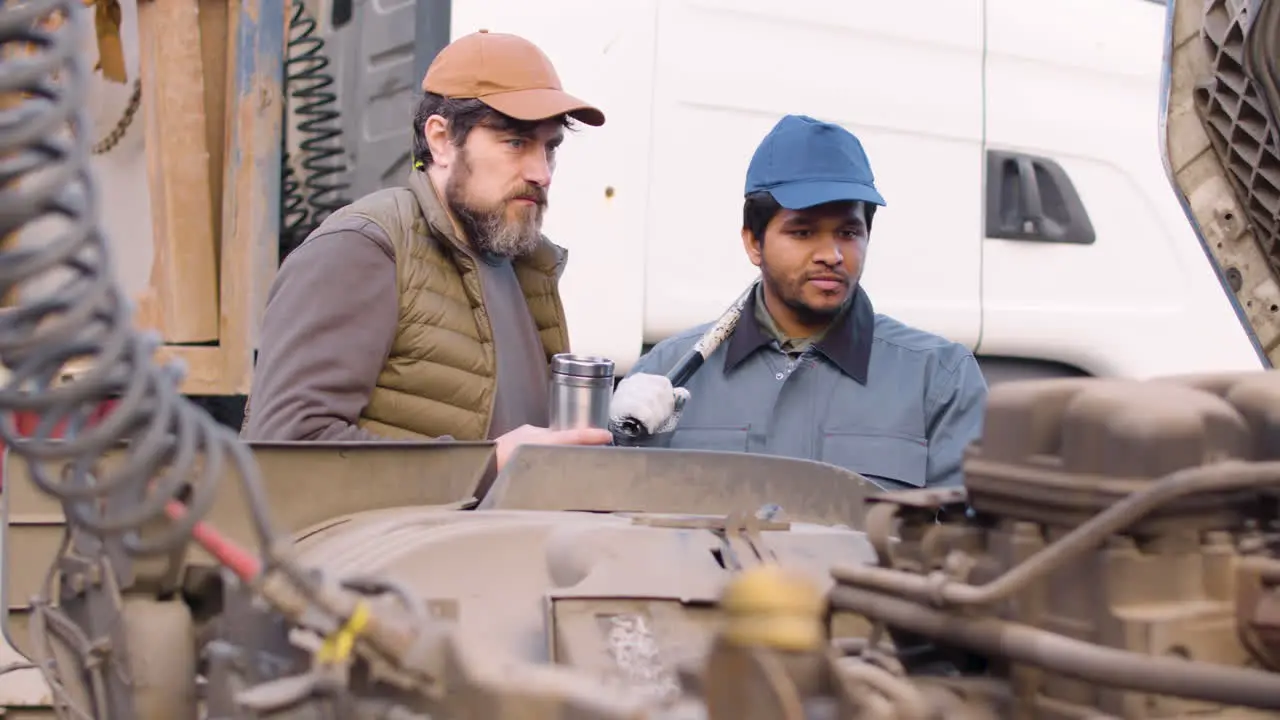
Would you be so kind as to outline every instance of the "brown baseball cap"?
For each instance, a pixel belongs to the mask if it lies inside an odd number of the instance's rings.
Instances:
[[[605,121],[604,114],[597,108],[563,91],[558,75],[548,57],[530,41],[515,35],[480,30],[457,39],[440,51],[431,64],[422,82],[423,91],[460,99],[475,98],[501,113],[520,120],[537,121],[565,114],[590,126],[602,126]]]

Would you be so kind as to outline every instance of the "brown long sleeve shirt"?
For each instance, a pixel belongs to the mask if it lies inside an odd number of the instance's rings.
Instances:
[[[269,293],[262,328],[249,411],[242,435],[248,440],[368,441],[385,439],[356,426],[386,360],[398,329],[399,301],[394,249],[382,229],[369,220],[352,216],[327,225],[292,252],[283,263]],[[487,313],[492,324],[497,362],[497,388],[488,436],[493,439],[523,424],[548,425],[548,369],[541,341],[509,260],[481,258],[477,260]]]

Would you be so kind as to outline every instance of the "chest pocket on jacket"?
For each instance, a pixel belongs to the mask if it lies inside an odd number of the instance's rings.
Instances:
[[[746,452],[749,426],[745,424],[738,426],[679,426],[672,437],[670,448],[675,449],[695,449],[740,452]]]
[[[869,481],[886,490],[898,490],[924,487],[927,479],[928,452],[926,439],[892,435],[839,432],[826,432],[822,438],[821,461],[848,469],[866,477]]]

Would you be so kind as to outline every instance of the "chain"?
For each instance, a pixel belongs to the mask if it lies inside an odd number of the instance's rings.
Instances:
[[[93,155],[102,155],[113,149],[121,140],[130,126],[140,106],[141,96],[141,81],[140,77],[135,80],[132,94],[129,102],[115,126],[109,134],[92,146],[91,151]]]

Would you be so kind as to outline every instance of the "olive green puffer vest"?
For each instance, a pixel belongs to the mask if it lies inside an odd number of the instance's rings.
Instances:
[[[411,171],[408,187],[382,190],[363,197],[333,215],[356,215],[371,220],[383,229],[394,247],[399,299],[399,325],[388,359],[357,425],[374,433],[393,438],[411,439],[447,435],[459,440],[486,439],[496,391],[496,363],[493,339],[475,260],[464,251],[460,235],[425,172]],[[567,259],[567,251],[545,240],[533,254],[512,263],[548,358],[570,348],[558,284]]]

